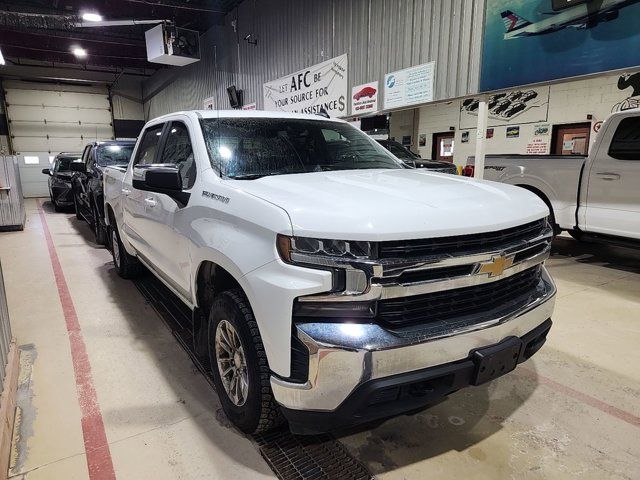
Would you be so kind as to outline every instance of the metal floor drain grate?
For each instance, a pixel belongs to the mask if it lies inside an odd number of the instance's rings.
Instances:
[[[370,472],[356,459],[348,451],[342,444],[329,434],[304,436],[293,435],[286,427],[266,434],[252,436],[262,456],[279,479],[284,480],[368,480],[373,478]],[[191,326],[190,311],[156,278],[146,272],[133,282],[144,297],[157,312],[212,386],[211,372],[206,370],[192,350]]]
[[[254,436],[262,456],[280,480],[330,480],[334,479],[347,480],[367,480],[373,478],[372,474],[356,459],[352,456],[344,446],[330,435],[295,436],[287,428],[276,431]]]

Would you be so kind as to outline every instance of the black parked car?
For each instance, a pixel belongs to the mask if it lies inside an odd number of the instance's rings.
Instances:
[[[50,167],[42,170],[42,173],[49,176],[48,185],[51,201],[56,211],[61,211],[64,207],[74,205],[72,185],[72,179],[74,172],[71,168],[71,164],[75,162],[82,162],[82,155],[79,153],[59,153],[54,159]]]
[[[408,168],[425,168],[436,172],[453,174],[457,174],[457,168],[452,162],[424,159],[399,143],[391,140],[377,140],[380,144],[392,153],[396,157],[404,163]]]
[[[81,173],[73,177],[73,196],[76,209],[76,215],[78,219],[84,219],[93,227],[97,244],[107,244],[107,238],[104,209],[103,178],[103,169],[108,166],[127,165],[131,156],[135,141],[95,141],[86,146],[82,155],[82,165],[74,164],[73,169]]]

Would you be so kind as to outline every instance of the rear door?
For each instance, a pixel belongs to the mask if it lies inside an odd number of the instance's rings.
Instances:
[[[586,227],[587,231],[631,238],[640,239],[640,116],[612,118],[605,131],[598,133],[604,135],[590,163],[586,201]]]
[[[153,264],[152,248],[148,240],[152,239],[153,229],[148,228],[150,224],[148,216],[153,210],[151,198],[154,194],[133,188],[132,181],[134,173],[155,162],[158,155],[165,123],[148,126],[141,134],[140,143],[136,151],[135,156],[131,163],[132,168],[128,168],[123,179],[122,195],[124,232],[130,243],[142,257]]]

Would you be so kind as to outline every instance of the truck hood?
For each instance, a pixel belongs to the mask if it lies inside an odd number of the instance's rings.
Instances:
[[[353,240],[382,241],[469,234],[503,229],[533,221],[548,215],[548,208],[537,196],[522,188],[486,181],[479,181],[463,177],[417,170],[366,170],[322,172],[265,177],[255,180],[229,180],[237,188],[283,208],[290,217],[294,236],[299,236]]]

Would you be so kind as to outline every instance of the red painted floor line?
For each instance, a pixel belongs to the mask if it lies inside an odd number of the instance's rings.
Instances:
[[[45,236],[68,333],[77,390],[77,394],[82,416],[81,422],[89,475],[90,480],[111,480],[116,478],[102,417],[92,377],[91,368],[86,347],[75,309],[47,223],[42,205],[38,199],[37,204],[42,226]]]
[[[519,371],[529,377],[537,379],[538,383],[548,386],[582,403],[590,406],[632,425],[636,427],[640,427],[640,417],[609,404],[596,398],[551,379],[525,367],[518,367]]]

